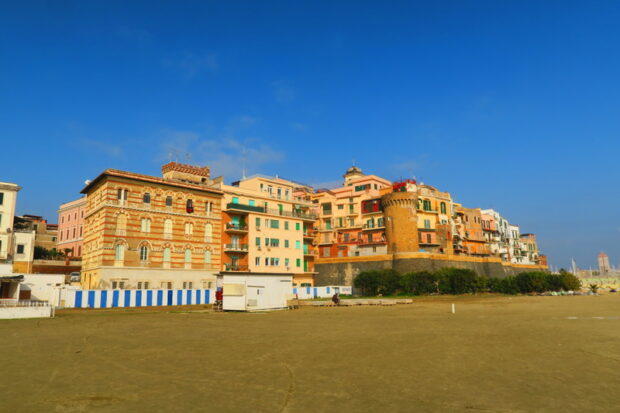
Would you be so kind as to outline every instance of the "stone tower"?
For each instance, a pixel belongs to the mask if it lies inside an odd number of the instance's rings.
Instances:
[[[417,218],[417,200],[418,196],[416,186],[412,184],[397,192],[393,192],[382,197],[381,201],[384,211],[386,231],[386,235],[388,246],[388,253],[395,254],[419,251],[418,229]]]
[[[605,274],[609,272],[610,270],[609,258],[608,257],[604,252],[601,252],[598,256],[598,265],[600,274]]]

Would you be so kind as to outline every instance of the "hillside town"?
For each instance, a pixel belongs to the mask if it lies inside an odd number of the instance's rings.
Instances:
[[[547,268],[546,256],[540,253],[534,233],[524,232],[499,212],[492,209],[466,207],[454,200],[450,193],[411,179],[395,182],[364,172],[356,165],[346,169],[341,187],[329,189],[313,188],[295,181],[260,175],[249,176],[227,185],[222,177],[212,177],[209,167],[170,162],[162,167],[162,176],[152,176],[109,168],[77,190],[80,196],[58,207],[57,225],[40,216],[15,214],[20,186],[12,183],[0,183],[0,268],[3,274],[75,274],[82,289],[170,289],[215,288],[218,276],[276,275],[289,277],[293,287],[320,286],[321,263],[337,260],[341,263],[412,253],[435,259],[449,258],[454,261],[489,260],[520,267]]]

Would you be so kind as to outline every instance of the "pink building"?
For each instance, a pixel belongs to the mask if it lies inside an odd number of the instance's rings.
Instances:
[[[63,251],[66,249],[70,249],[69,257],[81,257],[83,244],[83,228],[84,216],[86,208],[86,197],[60,205],[59,212],[58,223],[57,249]]]

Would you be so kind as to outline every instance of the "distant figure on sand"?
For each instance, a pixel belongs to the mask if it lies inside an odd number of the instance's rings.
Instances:
[[[339,295],[337,292],[332,296],[332,300],[335,305],[339,305],[340,304],[340,300]]]

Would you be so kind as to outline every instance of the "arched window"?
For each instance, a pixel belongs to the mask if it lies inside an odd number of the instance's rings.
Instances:
[[[184,257],[185,263],[191,263],[192,259],[192,253],[191,249],[187,248],[186,250],[185,248],[185,255]]]
[[[143,202],[146,204],[150,204],[151,200],[151,198],[150,193],[144,193],[143,198]]]
[[[167,196],[165,201],[165,205],[168,207],[172,207],[173,203],[173,199],[172,196]]]
[[[205,204],[205,211],[207,215],[211,214],[211,213],[213,209],[213,203],[209,201],[206,201]]]
[[[185,235],[192,235],[193,233],[193,224],[188,222],[186,223],[185,224]]]
[[[431,205],[431,201],[429,200],[424,200],[423,203],[423,209],[426,211],[431,211],[432,209]]]
[[[186,202],[186,212],[188,213],[192,213],[194,212],[193,201],[190,199],[189,198]]]
[[[204,254],[204,260],[205,264],[211,264],[212,257],[212,253],[211,250],[206,250]]]
[[[117,229],[125,230],[126,229],[127,221],[127,215],[122,213],[117,216]]]
[[[164,222],[164,233],[167,234],[172,234],[172,231],[173,223],[171,219],[165,219]]]
[[[165,247],[163,250],[163,262],[170,262],[171,258],[171,250],[169,247]]]
[[[147,261],[148,259],[149,251],[147,246],[146,245],[142,245],[140,248],[140,260],[143,261]]]
[[[213,231],[213,227],[211,223],[206,223],[205,226],[205,242],[211,242],[212,240]]]
[[[151,220],[147,218],[142,218],[141,221],[141,232],[145,232],[146,233],[150,232],[151,226]]]
[[[117,244],[115,247],[115,260],[118,261],[123,261],[124,259],[124,249],[125,251],[124,245],[120,244]]]

